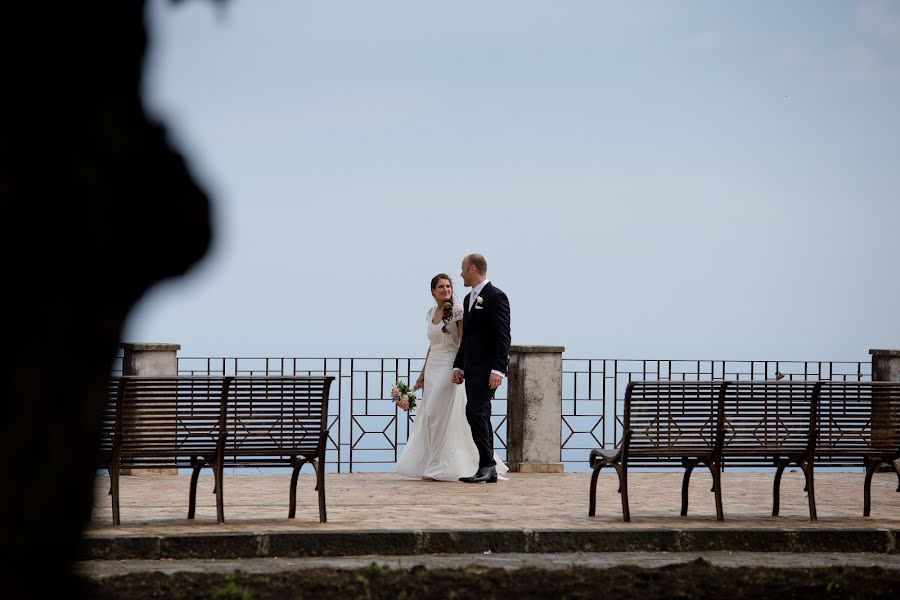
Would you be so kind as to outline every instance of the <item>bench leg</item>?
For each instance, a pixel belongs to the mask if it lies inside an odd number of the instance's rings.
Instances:
[[[593,470],[590,482],[589,495],[589,511],[588,516],[591,517],[595,516],[596,510],[596,488],[599,474],[602,468],[602,464],[598,461],[593,468]]]
[[[808,496],[810,515],[810,520],[813,521],[817,520],[817,515],[814,488],[814,468],[812,463],[804,463],[800,465],[803,470],[806,477],[806,489]]]
[[[120,520],[119,482],[119,468],[117,464],[113,464],[109,470],[111,487],[110,488],[110,494],[112,498],[112,517],[114,526],[120,526]]]
[[[871,483],[873,475],[878,465],[878,461],[866,461],[866,472],[864,484],[864,517],[869,517],[871,510]]]
[[[325,467],[324,458],[321,460],[313,460],[312,463],[316,471],[317,483],[316,490],[318,491],[319,513],[320,523],[324,523],[327,522],[325,487],[325,474],[324,469]]]
[[[221,457],[216,460],[214,467],[214,478],[216,481],[216,487],[215,491],[216,495],[217,524],[225,523],[224,512],[224,496],[223,489],[224,467],[224,461]]]
[[[783,473],[788,464],[784,461],[776,460],[775,463],[777,467],[774,479],[773,490],[773,507],[772,516],[778,516],[780,509],[780,485]],[[808,483],[808,477],[807,479],[807,485]]]
[[[627,469],[625,465],[614,465],[617,469],[620,484],[619,491],[621,495],[623,518],[624,522],[630,522],[630,513],[628,496],[627,477]]]
[[[687,516],[688,512],[689,492],[689,483],[691,475],[694,469],[694,465],[686,465],[682,486],[682,499],[681,516]]]
[[[201,463],[194,462],[190,483],[189,494],[189,502],[188,519],[194,519],[196,506],[196,492],[198,480],[203,464]]]
[[[294,465],[290,484],[289,505],[289,513],[288,518],[291,519],[295,518],[297,493],[296,491],[299,473],[301,468],[305,463],[304,459]]]
[[[713,479],[713,491],[715,495],[716,512],[718,521],[724,521],[724,513],[722,499],[721,476],[720,466],[716,463],[713,463],[710,467]]]
[[[615,463],[607,463],[597,462],[593,468],[589,491],[589,516],[592,517],[596,515],[596,491],[599,474],[603,466],[612,466],[616,472],[619,482],[618,492],[621,496],[623,521],[630,522],[630,512],[628,499],[627,476],[627,469],[622,465]]]

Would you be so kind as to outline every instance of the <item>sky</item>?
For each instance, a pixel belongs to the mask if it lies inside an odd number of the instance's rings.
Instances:
[[[149,1],[150,40],[142,95],[213,200],[215,240],[207,258],[186,276],[161,283],[149,292],[129,317],[123,341],[181,343],[183,356],[424,357],[430,278],[439,272],[451,273],[459,299],[466,293],[459,275],[462,256],[478,251],[488,259],[489,278],[511,298],[513,344],[561,344],[570,358],[651,358],[741,360],[868,360],[868,348],[900,348],[900,1],[703,2],[367,1],[167,2]]]

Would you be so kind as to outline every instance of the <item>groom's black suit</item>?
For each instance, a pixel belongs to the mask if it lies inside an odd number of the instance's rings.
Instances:
[[[510,332],[510,308],[506,294],[488,282],[480,292],[481,302],[474,301],[469,309],[470,292],[464,299],[463,335],[453,368],[463,369],[467,396],[466,414],[479,455],[479,468],[495,466],[493,447],[493,431],[491,423],[491,402],[495,391],[488,386],[492,369],[506,374],[511,339]]]

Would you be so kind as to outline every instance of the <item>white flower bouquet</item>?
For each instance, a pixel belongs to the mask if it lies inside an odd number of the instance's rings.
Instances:
[[[403,382],[398,380],[391,389],[391,396],[396,405],[401,409],[405,411],[416,409],[416,401],[415,388],[411,388]]]

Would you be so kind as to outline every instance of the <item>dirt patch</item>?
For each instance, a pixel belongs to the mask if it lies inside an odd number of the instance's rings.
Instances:
[[[896,598],[900,590],[896,572],[876,567],[835,567],[815,569],[721,568],[699,559],[693,562],[656,569],[629,567],[602,569],[576,567],[560,570],[525,568],[513,570],[478,568],[429,570],[423,567],[395,570],[375,565],[359,570],[313,569],[267,575],[190,573],[167,575],[156,573],[133,574],[86,582],[89,593],[97,598],[299,598],[310,599],[361,598],[365,599],[468,598],[513,598],[517,600],[552,597],[573,599],[607,597],[617,600],[679,598],[783,598],[820,600],[830,598]]]

